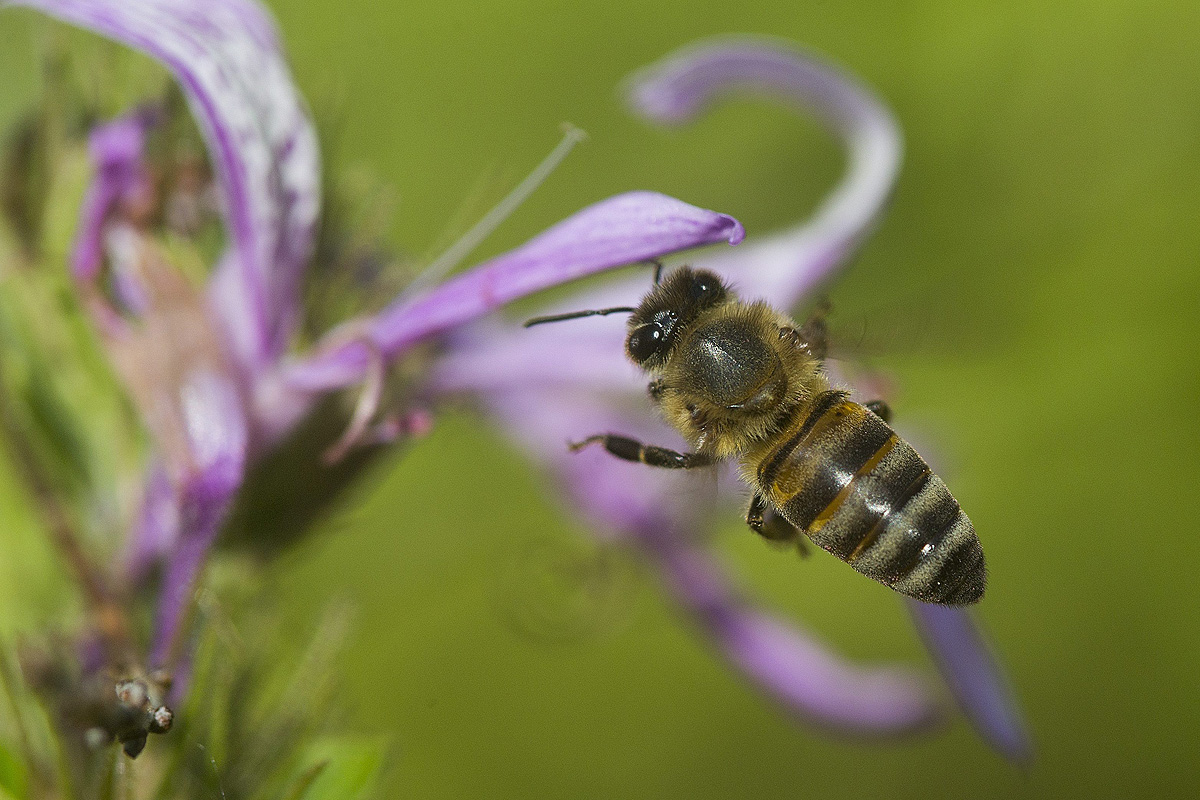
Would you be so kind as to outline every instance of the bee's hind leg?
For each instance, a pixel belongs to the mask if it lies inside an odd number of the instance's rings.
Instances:
[[[634,439],[614,434],[596,434],[569,446],[573,453],[595,443],[602,444],[609,453],[624,460],[646,464],[651,466],[674,469],[688,469],[712,465],[713,459],[707,454],[692,452],[683,453],[665,448],[644,444]]]
[[[801,557],[808,558],[809,552],[805,539],[799,530],[770,507],[759,493],[754,493],[746,517],[747,524],[753,531],[772,543],[795,544]]]

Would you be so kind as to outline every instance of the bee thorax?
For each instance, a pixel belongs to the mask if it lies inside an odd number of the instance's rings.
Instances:
[[[741,318],[724,318],[699,327],[681,346],[678,362],[690,393],[697,395],[710,405],[733,409],[773,405],[783,392],[780,362],[775,352],[762,338],[756,327]]]

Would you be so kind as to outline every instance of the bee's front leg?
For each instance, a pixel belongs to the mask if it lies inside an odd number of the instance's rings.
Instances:
[[[711,465],[713,461],[712,457],[706,454],[694,452],[682,453],[665,448],[644,444],[634,439],[614,434],[596,434],[579,442],[568,445],[573,453],[595,443],[602,444],[609,453],[624,460],[646,464],[651,466],[674,469],[689,469]]]

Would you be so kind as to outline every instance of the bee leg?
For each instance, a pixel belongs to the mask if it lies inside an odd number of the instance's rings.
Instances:
[[[801,557],[806,558],[810,555],[805,539],[796,527],[767,505],[766,501],[756,492],[752,498],[746,517],[747,525],[755,532],[771,543],[786,544],[795,544]]]
[[[795,532],[794,528],[790,531],[780,530],[781,526],[775,525],[768,526],[766,514],[769,510],[766,502],[760,493],[754,492],[746,516],[746,523],[754,532],[767,539],[773,541],[787,540],[793,536]],[[771,522],[773,523],[780,518],[772,513]]]
[[[795,542],[798,554],[803,559],[808,559],[811,555],[811,551],[808,544],[808,540],[806,536],[801,535],[797,532]]]
[[[665,448],[644,444],[634,439],[613,434],[596,434],[569,446],[573,453],[595,443],[601,443],[609,453],[624,460],[646,464],[651,466],[674,469],[688,469],[707,466],[713,463],[712,457],[701,453],[682,453]]]
[[[799,346],[806,350],[814,358],[820,361],[824,361],[828,351],[828,326],[825,319],[831,310],[831,305],[827,299],[822,299],[813,310],[808,318],[798,331],[791,329],[785,329],[792,331],[798,341]],[[781,329],[781,338],[785,335]]]
[[[890,422],[892,416],[890,408],[887,403],[881,400],[873,400],[865,403],[865,407],[876,415],[886,423]]]

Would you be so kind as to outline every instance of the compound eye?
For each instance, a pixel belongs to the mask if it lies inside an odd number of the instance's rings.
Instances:
[[[627,347],[630,354],[636,361],[643,362],[653,356],[660,348],[664,339],[663,329],[659,325],[653,324],[644,324],[635,329],[629,336]]]
[[[701,273],[689,284],[689,293],[694,300],[704,300],[715,297],[721,288],[719,280],[714,275]]]

